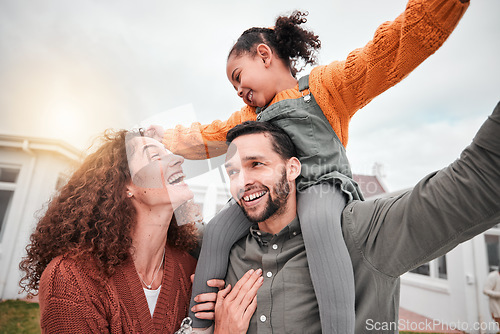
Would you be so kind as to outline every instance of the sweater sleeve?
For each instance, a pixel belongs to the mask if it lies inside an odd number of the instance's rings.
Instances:
[[[188,159],[194,159],[199,160],[211,158],[224,154],[227,149],[225,141],[227,132],[233,127],[245,121],[252,120],[256,120],[255,108],[245,106],[239,111],[233,113],[228,120],[224,121],[217,120],[207,125],[203,125],[197,122],[193,123],[190,127],[186,127],[178,125],[173,129],[169,129],[164,132],[163,143],[167,149]]]
[[[367,104],[375,97],[399,82],[428,57],[434,53],[444,42],[451,33],[468,7],[468,3],[463,3],[458,0],[410,0],[404,12],[391,22],[386,22],[379,26],[374,35],[373,39],[363,47],[350,52],[346,60],[333,62],[328,65],[316,67],[311,72],[310,78],[311,90],[330,123],[334,129],[339,128],[339,118],[342,131],[347,125],[349,120],[355,112]]]
[[[94,302],[90,302],[91,298],[86,290],[81,285],[81,279],[72,267],[60,259],[55,261],[51,262],[44,272],[41,278],[39,292],[40,314],[40,324],[42,333],[109,333],[109,325],[105,315],[104,307],[97,302],[97,295]]]

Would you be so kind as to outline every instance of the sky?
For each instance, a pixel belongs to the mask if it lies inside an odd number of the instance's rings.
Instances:
[[[163,121],[166,127],[195,120],[204,123],[226,118],[244,105],[226,78],[225,69],[227,53],[242,31],[253,26],[273,27],[276,16],[298,9],[310,12],[306,27],[319,35],[323,45],[318,57],[321,64],[344,59],[349,52],[367,43],[380,23],[393,19],[405,9],[406,0],[384,0],[383,5],[373,0],[342,1],[292,0],[260,1],[134,1],[128,0],[90,1],[43,0],[39,1],[0,0],[0,133],[60,139],[82,149],[87,148],[95,137],[108,128],[130,128],[147,120]],[[454,32],[441,48],[399,84],[376,98],[353,117],[347,151],[354,173],[371,174],[375,163],[383,165],[384,181],[391,192],[412,186],[426,174],[450,164],[471,141],[478,128],[500,99],[500,20],[500,0],[474,0]]]

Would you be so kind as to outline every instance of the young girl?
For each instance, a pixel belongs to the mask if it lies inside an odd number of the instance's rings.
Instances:
[[[316,217],[316,205],[325,205],[325,200],[345,205],[346,201],[363,198],[353,179],[345,152],[348,137],[348,124],[353,114],[378,95],[400,81],[425,59],[437,50],[451,33],[468,6],[468,0],[410,0],[404,13],[391,22],[384,23],[376,31],[373,39],[365,47],[352,51],[344,61],[334,61],[328,65],[315,67],[310,74],[296,81],[297,63],[315,64],[315,53],[320,47],[319,37],[299,26],[306,21],[303,13],[295,12],[289,17],[278,17],[274,28],[252,28],[244,32],[230,51],[227,62],[227,77],[247,106],[231,115],[227,122],[216,121],[208,125],[193,124],[190,128],[179,127],[163,132],[163,142],[168,149],[189,159],[209,158],[225,153],[225,137],[228,130],[246,120],[269,121],[283,128],[294,141],[303,169],[298,184],[298,211],[312,280],[318,302],[323,333],[352,333],[354,329],[354,283],[350,259],[340,231],[340,209],[336,217]],[[193,286],[193,297],[207,291],[206,280],[225,277],[228,254],[233,244],[248,232],[249,223],[237,205],[230,206],[219,213],[207,226]],[[195,327],[208,327],[209,323],[193,318]],[[158,132],[160,128],[153,126],[150,130]]]

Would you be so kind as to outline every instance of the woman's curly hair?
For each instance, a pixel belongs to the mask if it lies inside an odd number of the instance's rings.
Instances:
[[[285,63],[290,69],[291,73],[294,77],[307,65],[313,65],[317,63],[317,52],[321,47],[321,42],[318,36],[311,32],[299,26],[307,21],[307,12],[295,11],[289,16],[279,16],[276,20],[274,28],[265,28],[255,27],[245,30],[229,52],[228,59],[233,55],[238,56],[245,52],[255,56],[257,45],[262,43],[268,45]]]
[[[127,158],[125,137],[129,131],[123,130],[117,131],[107,130],[102,137],[103,143],[95,152],[87,156],[81,165],[50,202],[46,212],[39,220],[34,232],[30,237],[30,243],[26,246],[27,256],[23,258],[19,266],[24,273],[19,285],[30,295],[35,295],[42,273],[52,259],[60,255],[66,255],[79,260],[93,260],[103,275],[103,279],[112,275],[116,267],[129,257],[132,245],[131,233],[136,223],[136,211],[126,193],[126,188],[131,179]],[[168,231],[167,243],[174,247],[188,251],[194,249],[197,244],[197,232],[193,224],[178,226],[174,216]]]

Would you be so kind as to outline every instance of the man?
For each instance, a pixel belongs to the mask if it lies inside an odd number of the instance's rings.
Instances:
[[[356,320],[355,333],[386,332],[397,332],[399,296],[399,276],[408,271],[444,254],[460,243],[497,224],[500,220],[500,172],[500,102],[481,128],[470,146],[465,149],[459,159],[449,166],[424,178],[413,190],[396,197],[367,201],[353,201],[345,207],[342,217],[342,231],[354,269]],[[278,130],[266,130],[270,125],[252,122],[235,127],[227,136],[231,146],[225,166],[230,178],[231,194],[250,220],[256,222],[247,237],[240,240],[232,249],[226,281],[232,286],[250,268],[263,268],[264,283],[257,293],[257,308],[249,324],[248,333],[316,333],[321,331],[318,309],[308,270],[305,250],[296,213],[300,208],[296,198],[294,181],[300,171],[300,164],[296,158],[283,155],[281,148],[290,145],[272,134]],[[325,203],[321,206],[327,211],[337,209]],[[223,299],[219,302],[219,310],[226,306]],[[337,282],[344,285],[350,282]]]

